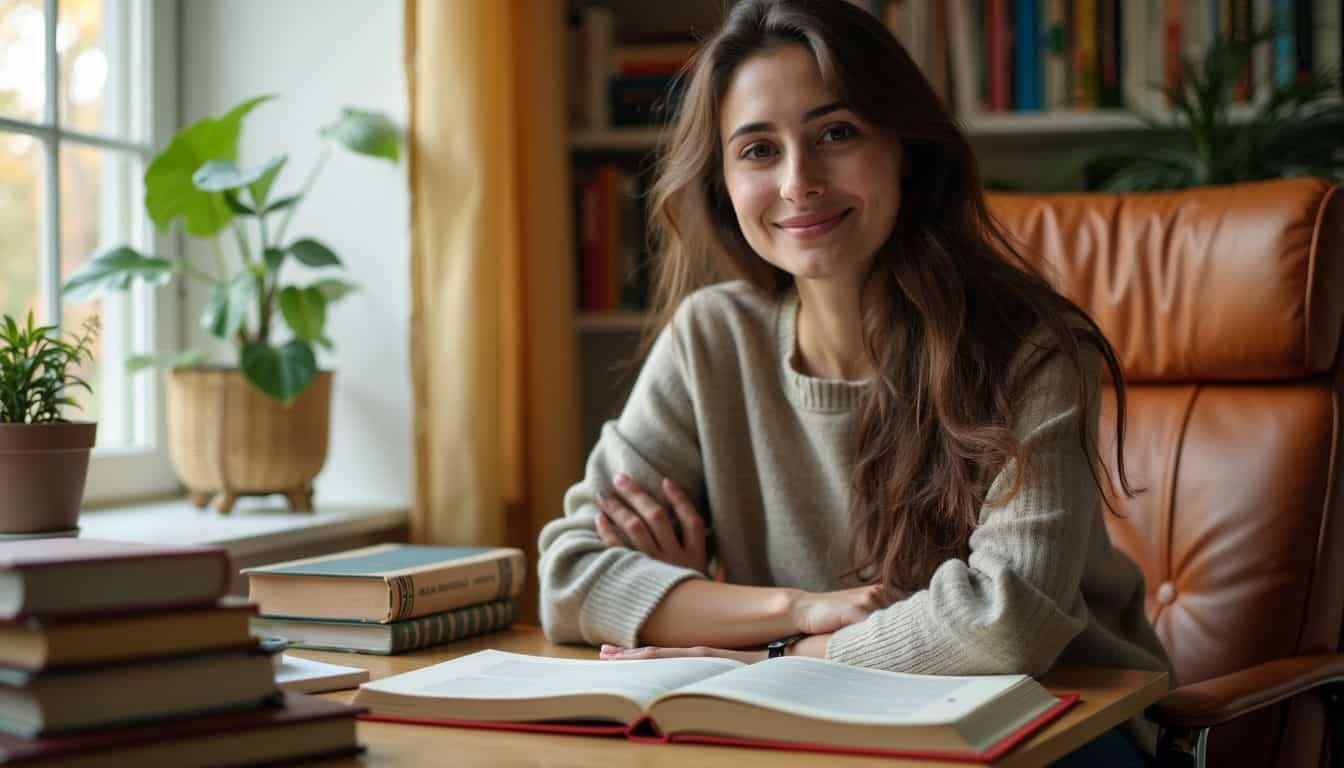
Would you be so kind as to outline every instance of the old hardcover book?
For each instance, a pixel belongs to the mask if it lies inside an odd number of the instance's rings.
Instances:
[[[247,621],[256,613],[256,606],[241,602],[229,602],[209,607],[160,612],[142,612],[85,618],[23,619],[0,623],[0,665],[31,670],[77,666],[181,654],[192,652],[243,646],[251,642]]]
[[[517,597],[526,575],[522,550],[514,548],[417,546],[397,544],[386,544],[324,556],[243,570],[249,581],[249,598],[258,605],[262,615],[384,623],[395,622],[493,600]]]
[[[270,655],[254,647],[246,649],[181,656],[111,665],[34,673],[15,669],[0,668],[0,731],[26,737],[263,706],[277,696],[274,667]]]
[[[494,601],[401,621],[383,624],[315,619],[278,618],[262,616],[252,620],[252,628],[259,635],[284,637],[293,647],[387,655],[477,636],[507,628],[515,621],[517,609],[515,600],[508,599]]]
[[[77,538],[0,541],[0,620],[31,616],[46,617],[84,615],[212,604],[225,594],[229,585],[232,571],[227,551],[214,547],[177,547]]]
[[[351,703],[369,708],[368,719],[437,725],[627,737],[638,741],[711,743],[811,751],[906,756],[991,762],[1071,706],[1078,697],[1056,697],[1028,675],[962,677],[903,674],[866,669],[812,658],[784,657],[749,665],[725,659],[695,658],[639,661],[581,661],[528,656],[490,650],[361,685]]]
[[[356,739],[355,718],[360,709],[315,697],[294,693],[285,694],[280,706],[128,727],[81,732],[68,735],[27,739],[0,733],[0,764],[52,768],[139,768],[143,766],[266,765],[333,758],[357,753],[362,750]]]

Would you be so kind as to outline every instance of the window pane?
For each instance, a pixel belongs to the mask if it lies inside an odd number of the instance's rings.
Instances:
[[[83,267],[91,258],[111,247],[127,244],[142,250],[136,235],[137,212],[140,199],[139,159],[127,153],[68,143],[61,145],[61,272],[63,281]],[[125,371],[125,361],[135,343],[129,296],[123,291],[98,301],[79,304],[63,303],[62,324],[67,333],[81,333],[85,322],[96,316],[102,327],[92,363],[85,364],[78,374],[93,386],[93,395],[81,390],[71,393],[84,407],[70,414],[70,418],[99,421],[98,446],[105,447],[126,445],[134,440],[133,381]]]
[[[63,0],[59,3],[57,42],[60,68],[59,103],[62,126],[77,131],[129,138],[129,92],[135,82],[128,71],[129,47],[126,37],[129,19],[128,0]]]
[[[39,322],[43,322],[42,311],[38,303],[41,267],[43,260],[41,217],[44,197],[43,172],[44,154],[41,142],[33,137],[21,134],[0,133],[0,314],[9,314],[20,320],[31,309]]]
[[[0,115],[35,121],[43,120],[45,100],[45,58],[44,47],[45,35],[43,0],[0,0]]]

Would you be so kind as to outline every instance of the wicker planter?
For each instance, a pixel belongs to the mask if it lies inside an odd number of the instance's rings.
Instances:
[[[282,405],[254,388],[237,369],[181,369],[167,373],[167,398],[170,459],[197,508],[211,503],[221,513],[229,513],[240,495],[285,494],[292,510],[312,512],[312,482],[325,462],[328,438],[331,372],[320,372],[309,388],[288,405]]]
[[[0,505],[0,534],[38,534],[72,530],[76,528],[86,480],[90,453],[95,441],[97,424],[89,422],[33,424],[0,424]]]

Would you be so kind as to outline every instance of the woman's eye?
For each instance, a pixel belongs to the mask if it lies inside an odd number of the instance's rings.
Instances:
[[[762,159],[769,156],[769,146],[764,143],[755,143],[745,148],[739,156],[743,159]]]
[[[841,124],[828,127],[822,134],[823,141],[840,141],[851,137],[855,132],[854,126],[845,124]]]

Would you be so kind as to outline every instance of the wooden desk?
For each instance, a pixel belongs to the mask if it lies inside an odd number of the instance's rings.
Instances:
[[[638,766],[642,768],[678,768],[689,765],[734,768],[800,768],[818,765],[950,768],[954,763],[682,744],[647,745],[611,738],[516,733],[367,722],[358,723],[358,738],[368,751],[361,758],[323,763],[326,768],[365,766],[384,768],[430,765],[587,766]],[[1043,766],[1133,716],[1163,696],[1168,688],[1165,673],[1127,670],[1058,669],[1041,679],[1055,693],[1078,693],[1082,699],[1069,712],[1003,758],[997,766]],[[315,660],[367,668],[374,680],[487,649],[564,658],[597,659],[596,649],[548,644],[537,626],[516,626],[512,630],[399,656],[387,657],[294,649],[290,653]],[[348,703],[354,691],[327,693],[325,697]]]

